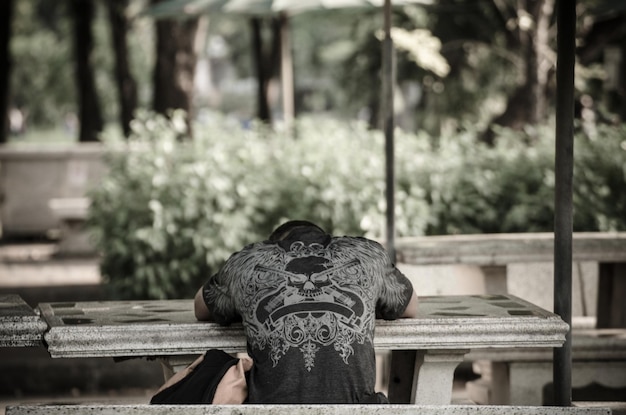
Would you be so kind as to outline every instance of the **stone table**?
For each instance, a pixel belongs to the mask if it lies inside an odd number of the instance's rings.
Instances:
[[[36,347],[42,344],[43,335],[48,326],[20,296],[15,294],[7,294],[5,295],[0,295],[0,347]]]
[[[482,295],[477,296],[443,296],[421,297],[417,318],[392,321],[377,321],[375,336],[375,347],[380,350],[405,351],[400,359],[392,360],[392,370],[402,369],[392,373],[389,396],[410,393],[409,401],[424,404],[450,404],[454,370],[468,352],[475,349],[557,347],[563,344],[568,327],[558,316],[512,295]],[[246,346],[241,324],[223,327],[213,323],[199,322],[194,317],[192,300],[156,301],[45,303],[38,305],[43,317],[50,327],[45,337],[51,357],[166,357],[176,371],[194,357],[212,348],[217,348],[229,352],[245,352]]]

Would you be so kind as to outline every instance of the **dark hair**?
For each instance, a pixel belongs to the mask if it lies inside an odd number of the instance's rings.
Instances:
[[[294,229],[300,227],[312,227],[317,229],[322,232],[327,233],[317,225],[311,222],[304,220],[292,220],[284,223],[275,229],[269,237],[269,241],[277,241],[282,239],[287,234]]]

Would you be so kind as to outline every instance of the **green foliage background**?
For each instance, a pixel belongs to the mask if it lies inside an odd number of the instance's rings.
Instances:
[[[259,125],[246,129],[218,115],[196,128],[194,140],[181,140],[185,127],[181,113],[175,113],[171,119],[141,113],[133,125],[134,133],[128,142],[112,137],[107,138],[109,171],[98,188],[92,190],[89,223],[97,238],[102,257],[102,273],[118,298],[188,298],[233,252],[265,236],[284,220],[297,218],[315,221],[334,234],[363,235],[380,240],[384,234],[384,138],[379,131],[368,130],[363,124],[308,118],[298,121],[296,137],[270,131]],[[552,231],[554,182],[554,128],[548,126],[523,133],[501,130],[495,147],[477,146],[474,131],[440,138],[435,148],[431,136],[396,132],[396,230],[399,237],[427,234]],[[575,231],[626,230],[626,127],[601,128],[593,136],[580,131],[576,136],[576,158]],[[529,146],[527,135],[543,137]]]

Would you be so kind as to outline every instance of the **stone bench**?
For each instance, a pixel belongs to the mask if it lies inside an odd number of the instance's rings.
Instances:
[[[0,208],[0,222],[2,226],[3,237],[41,237],[58,228],[60,224],[49,207],[49,200],[53,198],[79,198],[85,196],[90,188],[98,186],[108,167],[103,159],[105,148],[101,142],[75,143],[67,145],[50,145],[22,146],[0,145],[0,194],[3,198]]]
[[[399,238],[396,242],[397,262],[412,265],[473,265],[479,267],[484,273],[486,293],[500,294],[509,292],[507,284],[507,267],[513,264],[530,263],[552,263],[554,256],[554,233],[516,233],[514,234],[476,234],[411,237]],[[626,232],[574,232],[572,243],[572,262],[593,262],[598,264],[598,280],[597,328],[626,328],[626,308],[621,303],[626,294]]]
[[[43,334],[48,326],[22,298],[17,295],[11,294],[6,295],[0,295],[0,347],[36,347],[42,345]]]
[[[85,222],[87,218],[90,201],[87,197],[70,197],[66,198],[53,198],[49,200],[48,205],[54,217],[58,220],[60,228],[60,237],[57,254],[61,256],[70,256],[93,255],[95,251],[93,244],[88,233],[85,229]]]
[[[468,355],[468,359],[473,360],[475,370],[482,378],[466,383],[468,395],[472,401],[482,404],[511,405],[544,405],[547,399],[543,391],[552,383],[552,349],[519,350],[505,349],[477,351]],[[626,402],[626,329],[598,329],[574,323],[572,334],[572,388],[595,387],[595,398],[601,393],[608,393],[613,396],[621,396]]]
[[[188,415],[356,415],[478,415],[507,415],[512,414],[529,415],[611,415],[610,408],[593,407],[501,406],[452,405],[149,405],[145,404],[135,405],[95,405],[27,405],[7,406],[5,415]]]
[[[544,348],[559,347],[563,344],[568,327],[559,317],[517,297],[504,295],[480,296],[437,296],[421,298],[417,318],[392,321],[377,321],[374,343],[375,349],[401,351],[402,355],[392,360],[388,395],[391,402],[446,405],[451,403],[454,371],[467,353],[477,349],[502,348]],[[41,303],[38,308],[49,329],[44,336],[48,351],[53,358],[104,357],[124,358],[133,357],[160,358],[168,376],[179,370],[208,349],[215,348],[231,353],[246,352],[246,343],[241,324],[223,327],[213,323],[199,322],[194,318],[192,300],[163,300],[165,301]]]
[[[574,317],[572,343],[572,379],[574,389],[595,384],[614,389],[614,395],[626,396],[626,310],[623,299],[626,295],[626,233],[573,233],[572,257],[574,262],[587,261],[598,263],[598,286],[597,317]],[[454,264],[475,265],[482,269],[485,280],[485,291],[496,294],[508,292],[507,269],[511,264],[553,262],[554,252],[553,233],[523,233],[519,234],[499,234],[457,235],[402,238],[397,242],[397,247],[399,262],[417,265],[447,265]],[[539,405],[543,404],[542,388],[552,379],[552,350],[514,351],[500,350],[478,351],[470,353],[467,358],[478,362],[473,365],[482,378],[468,384],[469,396],[473,401],[488,404]]]

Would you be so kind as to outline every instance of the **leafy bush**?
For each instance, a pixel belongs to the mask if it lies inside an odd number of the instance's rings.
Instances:
[[[574,196],[574,222],[575,230],[586,231],[626,231],[626,125],[616,126],[600,125],[594,134],[587,135],[581,133],[577,135],[575,145]]]
[[[423,192],[427,201],[429,218],[424,234],[452,234],[518,232],[550,232],[554,231],[555,149],[554,126],[543,126],[520,132],[504,129],[499,130],[496,145],[492,148],[476,142],[476,134],[467,133],[441,139],[441,146],[429,154],[428,160],[422,160],[423,166],[414,165],[415,172],[408,179],[406,185]],[[595,135],[591,136],[578,129],[574,138],[573,231],[626,231],[626,126],[599,126]]]
[[[249,243],[267,236],[277,225],[287,219],[300,218],[311,220],[336,233],[355,234],[373,234],[381,230],[383,217],[381,202],[383,194],[382,137],[360,125],[346,127],[336,123],[320,123],[314,120],[304,121],[298,126],[299,135],[296,139],[280,134],[270,134],[259,125],[248,131],[219,117],[198,128],[194,140],[180,140],[184,127],[181,113],[175,113],[171,120],[148,114],[141,115],[133,124],[133,136],[126,142],[106,137],[108,173],[99,187],[91,192],[92,204],[88,220],[102,254],[101,272],[118,298],[173,298],[190,296],[209,275],[217,269],[230,254]]]
[[[246,129],[219,116],[196,128],[195,140],[181,140],[185,125],[179,112],[170,119],[143,113],[133,124],[133,136],[126,142],[109,138],[105,141],[110,149],[107,155],[109,170],[101,185],[91,193],[90,224],[95,231],[102,256],[102,273],[118,298],[187,298],[236,250],[269,234],[273,228],[285,220],[297,218],[312,220],[335,234],[363,235],[381,240],[384,234],[385,213],[384,140],[381,133],[368,130],[362,125],[307,118],[298,122],[296,138],[268,131],[259,125]],[[524,133],[501,130],[494,148],[476,144],[476,134],[470,132],[433,140],[428,136],[396,132],[396,229],[398,236],[435,234],[552,231],[554,210],[554,129],[546,127]],[[595,139],[582,134],[576,136],[575,230],[626,230],[625,129],[600,129]],[[527,145],[529,134],[540,138],[532,145]]]
[[[442,139],[440,147],[432,154],[432,163],[420,184],[426,191],[430,212],[430,223],[425,231],[429,234],[486,233],[509,232],[527,232],[550,231],[553,223],[554,161],[554,149],[548,144],[552,141],[547,133],[535,146],[527,146],[524,133],[507,130],[501,130],[495,147],[489,147],[477,141],[475,135],[468,133]]]

